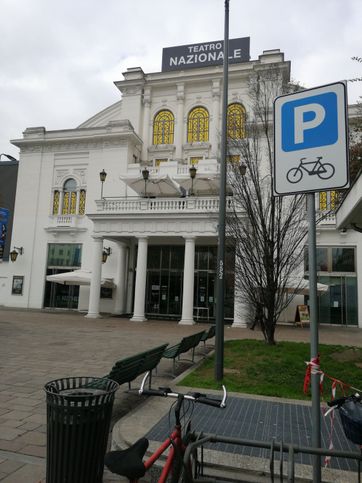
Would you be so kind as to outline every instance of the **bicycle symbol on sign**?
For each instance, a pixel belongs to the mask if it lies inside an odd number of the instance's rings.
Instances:
[[[288,171],[286,176],[288,181],[294,184],[300,182],[303,177],[303,170],[310,175],[316,175],[320,178],[326,180],[331,178],[335,174],[335,169],[333,165],[329,163],[321,163],[322,155],[313,161],[302,162],[308,158],[301,157],[299,166],[292,168]]]

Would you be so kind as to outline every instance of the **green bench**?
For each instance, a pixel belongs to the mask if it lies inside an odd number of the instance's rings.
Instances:
[[[123,359],[116,362],[108,375],[104,376],[115,381],[120,385],[127,383],[130,390],[131,388],[131,382],[139,376],[149,371],[150,373],[149,380],[149,384],[151,387],[152,370],[156,368],[168,344],[164,344],[155,348]]]
[[[200,340],[200,342],[203,342],[204,344],[204,350],[206,354],[206,341],[214,337],[215,337],[216,333],[215,325],[211,325],[209,329],[204,331],[204,332]]]
[[[184,337],[179,343],[165,349],[162,358],[173,359],[173,370],[172,375],[175,376],[176,358],[180,359],[180,355],[189,351],[192,349],[192,362],[194,362],[194,357],[195,349],[200,342],[203,335],[205,331],[200,332]]]

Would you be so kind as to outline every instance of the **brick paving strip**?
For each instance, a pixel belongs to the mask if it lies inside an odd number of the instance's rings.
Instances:
[[[172,344],[178,342],[182,337],[200,330],[200,325],[190,326],[179,326],[176,322],[162,321],[150,321],[141,324],[117,317],[105,317],[101,319],[85,319],[84,314],[38,311],[0,309],[0,338],[1,342],[0,363],[0,483],[37,483],[44,482],[46,445],[46,410],[44,384],[50,380],[72,376],[102,376],[107,374],[115,361],[166,342]],[[352,345],[362,345],[360,329],[329,327],[321,329],[320,342]],[[117,393],[113,411],[112,424],[121,418],[143,400],[134,393],[127,393],[124,385]],[[305,328],[282,327],[277,329],[277,340],[309,341],[309,330]],[[225,338],[251,338],[262,339],[261,333],[244,329],[233,329],[225,328]],[[171,370],[170,361],[162,360],[155,384],[173,383],[171,379],[164,376]],[[104,483],[118,480],[105,472]]]

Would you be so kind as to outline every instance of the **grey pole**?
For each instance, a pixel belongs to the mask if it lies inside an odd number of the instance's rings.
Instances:
[[[309,271],[309,296],[310,318],[310,351],[311,361],[318,357],[318,347],[319,341],[317,311],[317,277],[316,254],[316,229],[315,206],[315,193],[307,193],[308,213],[308,249]],[[321,433],[320,410],[320,397],[319,386],[320,376],[314,372],[312,366],[311,381],[312,405],[312,447],[321,448]],[[320,456],[316,455],[313,458],[313,483],[321,483],[321,463]]]
[[[223,99],[222,122],[221,150],[220,169],[220,183],[219,206],[218,231],[217,280],[216,320],[215,353],[215,379],[220,382],[223,377],[224,355],[224,298],[225,276],[225,227],[226,205],[226,165],[227,143],[227,114],[228,92],[228,62],[229,40],[229,0],[225,0],[224,42],[223,75]]]

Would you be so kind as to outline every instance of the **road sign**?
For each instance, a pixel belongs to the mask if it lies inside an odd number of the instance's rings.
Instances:
[[[346,86],[342,81],[332,84],[306,90],[276,98],[274,104],[274,194],[279,195],[323,191],[339,188],[347,188],[349,184]]]

